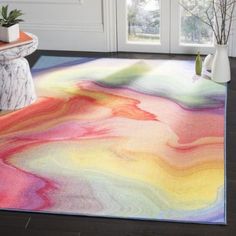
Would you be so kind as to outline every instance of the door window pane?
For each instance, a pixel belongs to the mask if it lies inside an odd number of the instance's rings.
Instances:
[[[160,43],[160,9],[159,0],[127,0],[128,20],[128,41],[135,42],[156,43]]]
[[[186,10],[182,7],[181,8],[181,13],[180,15],[181,17],[180,44],[199,45],[204,45],[208,46],[212,45],[214,40],[213,33],[209,26],[204,23],[199,19],[196,17],[192,15]],[[185,7],[196,15],[199,16],[205,20],[206,16],[205,13],[206,11],[209,7],[212,0],[182,0],[181,2]]]

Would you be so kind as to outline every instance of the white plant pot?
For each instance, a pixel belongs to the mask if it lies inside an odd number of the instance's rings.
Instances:
[[[214,58],[214,55],[213,54],[209,54],[209,56],[208,54],[204,61],[203,66],[206,70],[212,71],[212,66]]]
[[[6,27],[0,26],[0,41],[7,42],[13,42],[18,40],[20,36],[19,25],[20,24],[15,24],[15,25],[8,27]]]
[[[228,54],[228,46],[226,45],[216,45],[216,52],[212,65],[212,80],[219,83],[225,83],[230,81],[231,79],[230,64]]]

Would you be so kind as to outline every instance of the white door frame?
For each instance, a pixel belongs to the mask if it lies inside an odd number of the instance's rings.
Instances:
[[[103,25],[103,29],[106,36],[106,48],[107,52],[116,52],[118,51],[117,44],[117,0],[101,0],[102,4]]]
[[[140,52],[157,53],[169,53],[170,43],[169,41],[170,37],[169,25],[170,25],[169,17],[170,1],[168,0],[160,0],[161,14],[160,12],[161,17],[160,34],[161,35],[160,44],[155,43],[129,42],[127,38],[128,29],[127,18],[127,13],[126,0],[117,0],[117,14],[118,46],[118,51]]]

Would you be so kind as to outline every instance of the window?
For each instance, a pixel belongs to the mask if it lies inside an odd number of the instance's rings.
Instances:
[[[209,46],[213,45],[214,37],[213,38],[213,33],[210,28],[209,26],[208,26],[196,17],[191,14],[186,10],[182,7],[180,9],[181,13],[180,16],[181,18],[180,23],[181,21],[180,27],[181,31],[180,38],[180,43],[184,45],[185,44],[194,45],[192,44],[201,45],[209,45]],[[195,14],[201,16],[205,14],[206,9],[207,9],[211,6],[209,5],[210,1],[208,0],[182,0],[182,2],[189,10],[193,10]]]
[[[160,43],[160,9],[159,0],[128,0],[127,3],[128,15],[127,13],[128,21],[128,41],[139,42],[145,42]]]

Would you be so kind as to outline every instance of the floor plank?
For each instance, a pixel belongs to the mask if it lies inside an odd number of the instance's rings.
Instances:
[[[25,229],[26,225],[29,220],[30,216],[20,214],[16,213],[6,212],[0,211],[0,228],[3,227],[9,227],[13,226],[19,228]]]
[[[81,236],[81,233],[79,232],[62,232],[58,231],[40,230],[26,230],[14,228],[10,227],[12,228],[0,228],[0,235],[5,236],[32,236],[30,235],[37,236]]]

